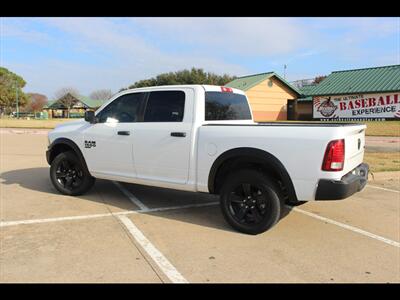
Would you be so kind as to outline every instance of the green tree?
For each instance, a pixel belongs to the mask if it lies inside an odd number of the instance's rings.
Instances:
[[[23,94],[22,88],[26,85],[26,81],[20,76],[10,71],[6,68],[0,66],[0,108],[1,112],[4,112],[8,113],[12,111],[16,110],[16,98],[18,93],[18,102],[19,106],[23,107],[27,102],[28,98],[24,92]]]
[[[168,85],[187,84],[201,84],[220,85],[224,85],[238,77],[225,74],[221,76],[211,72],[206,72],[200,68],[193,68],[190,70],[185,69],[175,72],[164,73],[160,74],[155,77],[138,81],[128,87],[131,88],[136,88],[152,86]],[[127,88],[123,88],[119,91],[125,90]]]

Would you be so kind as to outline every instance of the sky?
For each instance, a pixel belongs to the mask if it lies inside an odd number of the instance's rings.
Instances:
[[[139,80],[153,77],[161,73],[195,67],[219,74],[226,74],[240,76],[272,71],[284,77],[284,65],[287,64],[286,77],[288,81],[312,78],[339,70],[400,64],[400,18],[351,18],[347,17],[333,18],[293,18],[269,18],[188,17],[82,18],[21,18],[4,18],[0,19],[0,65],[23,77],[27,83],[23,91],[45,94],[51,100],[57,91],[64,87],[75,87],[83,96],[99,89],[111,89],[113,93]]]

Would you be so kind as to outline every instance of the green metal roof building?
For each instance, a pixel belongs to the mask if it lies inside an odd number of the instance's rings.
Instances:
[[[302,95],[298,100],[298,104],[304,102],[303,106],[309,106],[309,113],[313,112],[313,117],[321,119],[327,118],[360,119],[392,119],[400,117],[399,97],[400,89],[400,65],[392,65],[388,66],[338,71],[334,71],[317,85],[311,85],[300,88]],[[326,108],[323,110],[320,106],[327,105],[327,101],[331,105],[331,109]],[[335,114],[329,115],[328,111],[332,111],[336,107]],[[317,113],[327,111],[322,115]]]
[[[292,85],[280,76],[274,72],[268,72],[264,73],[252,75],[240,77],[232,81],[224,86],[240,89],[244,91],[246,91],[264,81],[271,78],[271,77],[275,77],[283,83],[289,88],[299,95],[302,94],[301,91]]]
[[[400,65],[390,65],[392,66],[377,67],[361,69],[338,71],[333,72],[319,84],[312,87],[309,87],[304,90],[304,95],[311,96],[317,95],[321,96],[326,95],[340,95],[360,93],[395,92],[400,90]]]
[[[83,117],[85,111],[89,109],[93,109],[94,110],[98,108],[108,100],[103,100],[93,99],[81,95],[77,96],[73,95],[69,93],[59,99],[51,100],[44,106],[44,110],[48,111],[51,117],[60,117],[64,118],[68,116],[69,112],[69,117]],[[64,102],[65,99],[68,99],[72,104],[68,112],[68,109]]]

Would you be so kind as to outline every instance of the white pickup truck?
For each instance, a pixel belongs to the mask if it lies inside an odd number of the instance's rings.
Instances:
[[[246,95],[240,90],[225,87],[204,85],[176,85],[126,90],[114,96],[95,112],[87,111],[84,119],[59,125],[48,134],[49,144],[46,155],[50,168],[51,180],[57,190],[66,195],[80,195],[89,190],[97,178],[189,191],[219,194],[223,215],[229,224],[239,231],[252,234],[258,234],[272,227],[279,220],[284,204],[296,205],[299,201],[344,199],[364,188],[368,175],[368,165],[363,163],[366,126],[357,124],[288,122],[254,123]]]

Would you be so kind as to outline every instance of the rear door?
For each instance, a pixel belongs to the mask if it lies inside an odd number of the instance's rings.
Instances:
[[[133,142],[135,165],[137,177],[142,179],[167,182],[179,184],[185,184],[188,179],[188,175],[190,164],[192,129],[193,123],[191,111],[193,110],[194,92],[192,89],[177,89],[171,90],[153,91],[149,93],[145,107],[144,117],[143,122],[136,124]]]

